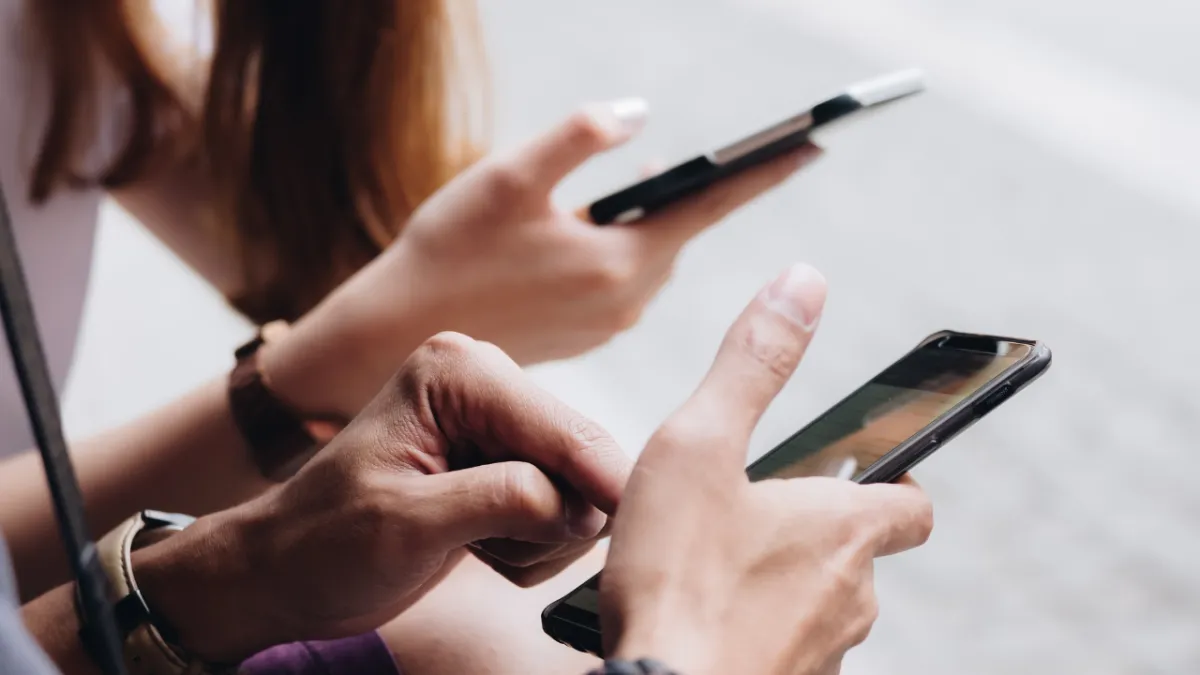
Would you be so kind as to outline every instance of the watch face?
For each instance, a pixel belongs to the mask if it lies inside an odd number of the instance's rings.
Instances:
[[[140,514],[144,526],[134,537],[133,546],[134,550],[158,543],[191,525],[196,519],[189,515],[150,510],[145,510]]]
[[[172,528],[157,528],[151,529],[143,530],[135,535],[132,546],[132,550],[136,551],[159,543],[167,539],[179,531]]]
[[[176,530],[181,530],[189,526],[195,522],[197,518],[184,514],[172,513],[154,510],[145,510],[140,513],[146,529],[169,528]]]

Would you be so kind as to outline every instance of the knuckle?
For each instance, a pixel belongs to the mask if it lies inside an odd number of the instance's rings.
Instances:
[[[586,109],[580,109],[569,116],[566,122],[566,131],[571,143],[594,150],[602,149],[607,142],[608,132],[598,121],[592,113]]]
[[[705,432],[697,426],[678,419],[671,419],[662,425],[654,434],[651,443],[657,447],[682,449],[708,442]]]
[[[833,528],[834,540],[845,555],[852,557],[866,555],[879,529],[879,524],[872,514],[862,508],[860,496],[864,486],[829,478],[821,480],[828,489],[823,493],[824,503],[830,516],[829,525]]]
[[[877,599],[873,592],[865,592],[860,599],[858,610],[850,626],[849,642],[852,646],[860,644],[867,639],[879,616],[879,607]]]
[[[392,493],[377,482],[367,479],[356,481],[352,487],[345,491],[353,496],[348,507],[354,527],[352,531],[353,538],[365,543],[364,558],[372,564],[384,564],[389,554],[384,542],[394,540],[393,534],[399,534],[399,539],[404,541],[406,545],[421,546],[425,532],[420,528],[405,526],[402,518],[400,522],[393,518],[390,506]],[[403,532],[393,532],[398,526]]]
[[[487,346],[465,335],[448,331],[439,333],[425,340],[410,356],[392,382],[389,404],[382,409],[384,415],[391,418],[389,432],[402,438],[406,432],[422,428],[428,433],[443,435],[470,427],[477,407],[477,398],[467,394],[495,373],[495,368],[486,358]]]
[[[444,372],[461,364],[468,359],[476,348],[475,340],[462,334],[451,332],[442,332],[426,339],[412,352],[393,381],[395,388],[401,396],[407,399],[418,397],[430,383],[439,380]]]
[[[913,522],[912,524],[916,536],[915,538],[918,544],[922,545],[927,542],[931,535],[934,527],[934,512],[931,500],[926,497],[922,496],[919,503],[914,510]]]
[[[421,365],[439,365],[460,360],[469,356],[477,347],[476,341],[465,335],[449,331],[443,331],[428,338],[416,349],[410,359]]]
[[[629,285],[636,279],[637,271],[635,266],[630,259],[620,256],[612,256],[607,260],[587,267],[582,273],[582,284],[586,290],[607,294],[621,291]]]
[[[918,490],[896,485],[858,486],[865,490],[877,490],[880,496],[886,496],[885,500],[868,509],[858,509],[851,516],[854,529],[857,533],[857,542],[863,549],[870,550],[873,554],[882,551],[890,553],[923,545],[931,536],[934,524],[933,507],[928,497]]]
[[[536,568],[527,566],[525,567],[510,567],[504,574],[508,581],[519,588],[524,589],[532,588],[538,585],[542,580]]]
[[[675,416],[662,425],[656,432],[651,442],[655,446],[669,452],[689,453],[696,449],[725,447],[738,442],[733,433],[729,430],[720,416],[713,414],[702,414],[701,410],[694,415],[690,410],[688,414]]]
[[[521,462],[510,462],[502,465],[503,474],[502,480],[498,481],[499,489],[494,498],[497,506],[525,516],[537,517],[541,515],[538,501],[535,496],[534,484],[540,476],[540,471],[533,465]]]
[[[354,520],[361,529],[376,535],[381,534],[387,523],[387,508],[379,490],[374,490],[360,487],[359,495],[355,499],[352,509],[354,513]]]
[[[580,414],[574,412],[566,424],[571,437],[575,439],[580,450],[586,450],[606,445],[610,442],[611,438],[607,432],[595,422]]]
[[[863,604],[863,610],[862,612],[863,618],[868,627],[868,629],[875,624],[879,617],[880,613],[880,608],[877,598],[873,592],[865,593]]]
[[[486,186],[494,199],[503,200],[525,196],[532,190],[535,184],[534,177],[528,172],[515,163],[507,162],[499,162],[491,167],[487,174]]]
[[[641,321],[644,311],[644,306],[639,303],[620,307],[614,310],[610,317],[610,323],[604,327],[610,332],[617,333],[628,331],[633,328]]]
[[[521,373],[520,366],[500,347],[494,343],[480,340],[472,340],[472,356],[480,362],[487,365],[494,371],[502,372],[507,371],[517,374]]]
[[[788,379],[794,370],[797,359],[797,346],[794,340],[781,338],[779,331],[774,330],[763,321],[751,321],[745,330],[736,334],[735,347],[756,365],[776,379]]]
[[[809,520],[810,516],[807,508],[795,509],[795,490],[786,478],[766,478],[753,482],[753,490],[749,493],[753,496],[756,518],[761,522],[774,522],[778,541],[786,541],[794,538],[791,533],[796,531],[797,520],[803,522]]]

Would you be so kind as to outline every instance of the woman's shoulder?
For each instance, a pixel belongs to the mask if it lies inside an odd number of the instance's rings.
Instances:
[[[100,190],[86,189],[61,190],[43,203],[34,204],[29,195],[30,176],[48,109],[48,90],[39,77],[45,70],[25,28],[25,3],[21,0],[0,0],[0,184],[10,213],[28,284],[32,293],[47,354],[56,385],[64,386],[79,329],[92,261],[93,245],[102,199]],[[16,383],[6,351],[0,361],[0,457],[32,446],[32,440]]]

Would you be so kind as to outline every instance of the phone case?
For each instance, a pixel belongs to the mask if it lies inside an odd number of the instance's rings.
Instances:
[[[713,152],[694,158],[595,202],[588,209],[590,219],[597,225],[619,224],[633,222],[724,179],[783,155],[809,142],[811,133],[866,110],[879,107],[919,93],[923,90],[923,75],[918,70],[909,70],[874,79],[848,88],[846,92],[823,101],[807,111]]]

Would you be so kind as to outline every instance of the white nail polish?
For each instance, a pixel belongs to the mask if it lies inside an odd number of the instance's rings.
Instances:
[[[618,122],[625,133],[635,133],[643,127],[648,116],[648,103],[645,99],[636,97],[618,100],[610,103],[612,115]]]

